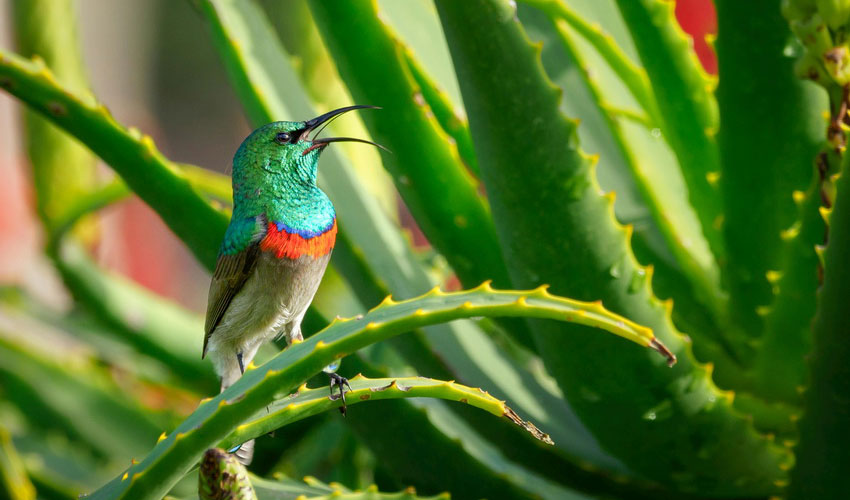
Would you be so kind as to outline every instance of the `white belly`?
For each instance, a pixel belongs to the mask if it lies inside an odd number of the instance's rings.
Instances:
[[[221,320],[209,338],[208,352],[222,378],[223,387],[228,386],[241,375],[236,357],[241,352],[245,366],[250,362],[261,344],[280,335],[286,335],[288,344],[294,338],[301,338],[300,324],[315,294],[331,255],[318,258],[303,256],[296,260],[278,259],[270,252],[261,252],[253,273],[230,303]]]

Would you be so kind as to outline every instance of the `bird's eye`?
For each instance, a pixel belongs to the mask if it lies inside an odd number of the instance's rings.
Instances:
[[[277,133],[274,140],[279,144],[283,144],[289,142],[290,140],[290,134],[289,134],[285,132],[279,132],[281,133]]]

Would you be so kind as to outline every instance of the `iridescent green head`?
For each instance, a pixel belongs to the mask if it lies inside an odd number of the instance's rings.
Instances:
[[[380,147],[380,145],[361,139],[342,137],[316,138],[322,127],[336,117],[351,110],[366,108],[376,108],[373,106],[355,105],[334,110],[313,119],[302,122],[283,121],[270,123],[255,130],[243,141],[234,158],[234,181],[246,175],[253,177],[252,173],[264,177],[268,174],[274,176],[285,176],[295,181],[315,184],[317,160],[322,150],[330,143],[347,141],[368,143]]]
[[[234,158],[233,166],[234,220],[244,225],[245,237],[249,239],[256,221],[262,216],[266,221],[279,223],[294,230],[311,232],[320,230],[333,222],[335,215],[332,203],[316,184],[318,159],[325,147],[332,142],[352,141],[381,146],[366,140],[343,137],[317,138],[323,127],[334,118],[348,111],[375,106],[350,106],[332,111],[310,120],[299,122],[274,122],[258,128],[243,141]]]

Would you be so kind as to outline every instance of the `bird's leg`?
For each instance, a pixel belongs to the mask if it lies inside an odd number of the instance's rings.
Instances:
[[[243,361],[243,352],[239,351],[236,355],[239,367],[241,373],[244,374],[245,370],[245,369]]]
[[[352,389],[347,379],[333,372],[326,372],[330,378],[330,394],[329,398],[333,401],[340,399],[342,400],[342,406],[339,407],[340,413],[344,416],[346,415],[345,388],[346,386],[350,392]],[[334,387],[339,386],[339,395],[334,395]]]

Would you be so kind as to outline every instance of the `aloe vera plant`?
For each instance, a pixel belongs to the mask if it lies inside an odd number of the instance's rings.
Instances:
[[[304,321],[305,340],[281,351],[268,347],[240,380],[216,397],[213,370],[200,356],[204,325],[196,314],[105,269],[88,249],[105,235],[100,210],[137,194],[207,270],[212,270],[231,208],[228,177],[165,157],[146,133],[117,121],[91,91],[78,46],[73,0],[22,0],[13,4],[16,49],[0,48],[0,87],[27,108],[24,128],[46,260],[56,269],[75,306],[71,312],[56,308],[26,288],[0,289],[0,494],[13,498],[245,498],[417,499],[447,493],[455,498],[842,498],[850,465],[846,304],[850,223],[846,149],[850,3],[836,0],[716,0],[718,76],[705,73],[668,0],[420,0],[404,2],[365,0],[201,0],[179,4],[202,22],[204,39],[251,125],[307,118],[354,102],[384,109],[331,124],[329,129],[381,142],[393,151],[376,156],[350,147],[326,150],[320,164],[320,183],[338,208],[339,235],[328,275]],[[343,403],[310,378],[339,358],[351,384],[346,419],[333,410]],[[225,451],[257,438],[257,456],[247,471]],[[94,169],[97,156],[116,174],[106,180]],[[429,245],[412,244],[410,229],[421,230]]]

